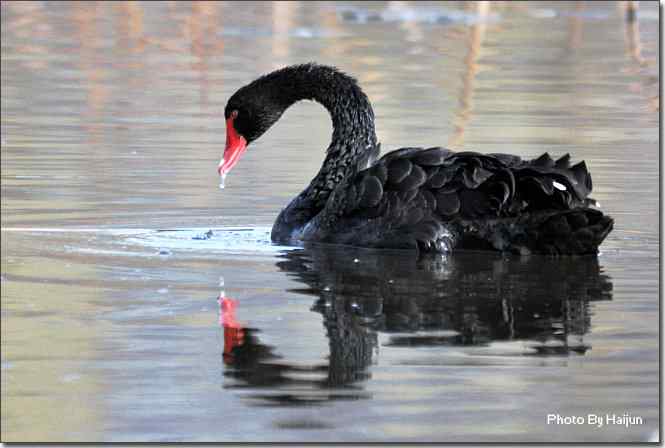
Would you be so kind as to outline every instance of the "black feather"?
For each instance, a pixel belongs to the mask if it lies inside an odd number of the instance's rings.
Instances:
[[[429,188],[437,189],[441,187],[453,178],[455,171],[444,169],[439,169],[437,173],[427,180],[426,185]]]
[[[425,242],[426,241],[430,242],[436,240],[437,236],[441,233],[442,227],[435,222],[431,221],[425,221],[418,224],[414,231],[414,236],[417,240]]]
[[[476,190],[462,190],[459,195],[460,206],[461,214],[466,217],[471,218],[476,218],[482,216],[487,216],[493,210],[486,194],[483,192]]]
[[[419,189],[410,189],[402,190],[400,189],[398,193],[397,193],[403,204],[408,204],[412,201],[417,197],[419,193]]]
[[[436,199],[434,195],[431,191],[427,190],[423,190],[422,189],[421,194],[425,200],[428,209],[431,210],[435,210],[437,205],[437,203]]]
[[[532,163],[535,166],[546,168],[551,168],[555,166],[555,162],[554,161],[549,154],[549,153],[546,152],[536,159],[533,160]]]
[[[410,190],[418,188],[424,184],[426,180],[426,173],[419,165],[413,165],[409,175],[404,178],[399,184],[399,190]]]
[[[404,223],[408,226],[412,226],[416,224],[422,220],[424,216],[424,211],[419,208],[410,208],[405,214],[404,219]]]
[[[437,166],[443,163],[446,157],[450,155],[451,151],[447,149],[438,147],[429,148],[418,153],[412,157],[412,161],[418,165],[429,166]]]
[[[494,158],[502,164],[508,166],[513,166],[517,165],[522,162],[521,157],[509,154],[499,153],[492,153],[487,155]]]
[[[438,189],[439,192],[444,193],[449,193],[456,192],[463,188],[463,184],[459,181],[456,180],[445,183],[442,187]]]
[[[557,169],[568,169],[570,165],[570,156],[568,153],[556,160],[555,165]]]
[[[475,168],[472,175],[473,175],[473,179],[477,186],[481,184],[490,178],[494,173],[491,171],[479,166]]]
[[[413,165],[409,160],[403,158],[391,161],[388,167],[388,180],[390,183],[397,184],[403,181],[411,172]]]
[[[436,195],[437,211],[441,214],[446,216],[450,216],[456,214],[460,209],[460,201],[459,196],[455,193],[440,193]]]
[[[570,169],[578,183],[585,186],[588,191],[592,191],[592,182],[591,177],[588,172],[585,162],[582,161],[577,164],[572,166]]]
[[[370,175],[366,177],[363,181],[364,189],[359,205],[362,207],[373,207],[377,205],[381,199],[383,195],[383,187],[381,183],[378,178]]]
[[[381,161],[380,162],[374,165],[370,170],[370,174],[374,175],[379,181],[381,184],[385,184],[386,181],[388,176],[386,164]]]

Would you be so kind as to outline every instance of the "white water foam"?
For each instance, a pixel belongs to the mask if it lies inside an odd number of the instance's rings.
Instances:
[[[205,255],[212,253],[240,253],[273,254],[288,250],[296,249],[296,247],[275,245],[270,241],[270,227],[228,227],[214,228],[204,227],[163,229],[103,228],[55,228],[11,227],[2,228],[2,232],[77,234],[96,235],[92,246],[90,238],[81,239],[81,244],[67,244],[65,249],[76,252],[103,255],[126,256],[169,256],[182,252]]]
[[[273,245],[270,236],[270,228],[264,227],[234,227],[230,228],[219,228],[215,229],[205,228],[176,229],[152,231],[148,233],[131,235],[126,239],[126,243],[158,249],[168,249],[174,251],[234,252],[275,253],[285,250],[294,249],[294,247]]]

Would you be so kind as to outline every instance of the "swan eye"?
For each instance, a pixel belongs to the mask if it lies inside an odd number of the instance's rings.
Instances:
[[[238,115],[238,110],[233,110],[231,113],[230,117],[233,119],[236,119]]]

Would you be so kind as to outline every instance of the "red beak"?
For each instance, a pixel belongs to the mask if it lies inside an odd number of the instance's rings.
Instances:
[[[221,176],[225,176],[233,167],[238,161],[241,155],[245,150],[247,146],[247,142],[245,138],[236,132],[233,123],[234,117],[229,117],[226,121],[227,125],[226,130],[226,146],[223,157],[218,167],[218,171]]]

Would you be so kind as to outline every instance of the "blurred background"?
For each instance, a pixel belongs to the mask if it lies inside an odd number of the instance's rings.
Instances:
[[[655,433],[658,416],[659,7],[657,2],[517,2],[509,1],[449,2],[36,2],[2,1],[1,134],[2,254],[2,441],[171,441],[258,440],[555,441],[646,440]],[[601,270],[614,282],[614,299],[585,308],[588,353],[575,359],[523,358],[521,349],[490,341],[482,355],[500,356],[501,369],[470,348],[413,347],[408,361],[388,346],[359,385],[371,399],[358,406],[347,400],[327,407],[250,407],[224,376],[216,303],[221,273],[239,305],[238,316],[259,327],[277,352],[305,363],[327,357],[329,343],[321,327],[322,317],[277,266],[274,252],[221,256],[174,252],[170,257],[135,248],[124,236],[108,236],[104,231],[242,226],[259,231],[255,246],[267,247],[266,233],[278,213],[318,170],[332,131],[326,111],[317,104],[301,102],[288,110],[278,124],[250,148],[219,191],[216,168],[225,142],[223,111],[227,99],[237,88],[278,67],[311,61],[334,65],[356,77],[374,105],[378,136],[384,152],[403,146],[447,146],[453,149],[513,153],[530,159],[546,151],[557,157],[570,152],[574,161],[585,159],[594,179],[594,196],[617,222],[601,251]],[[642,415],[649,424],[627,429],[557,428],[544,426],[543,406],[550,402],[563,412],[590,412],[590,407]],[[467,370],[442,371],[421,360],[461,354]],[[469,404],[465,413],[454,411],[460,402]],[[279,350],[297,340],[293,353]]]

